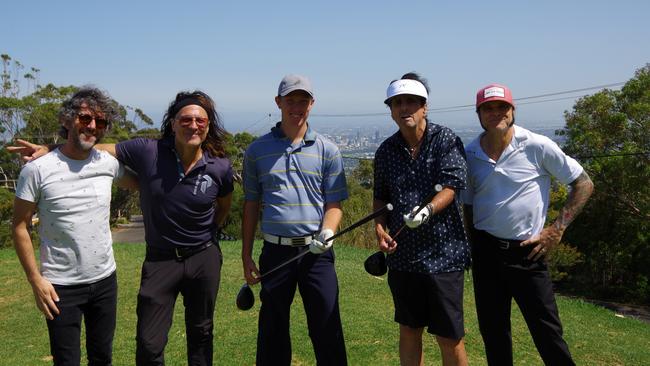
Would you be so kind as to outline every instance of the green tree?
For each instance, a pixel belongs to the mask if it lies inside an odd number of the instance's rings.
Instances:
[[[636,72],[620,91],[605,90],[578,100],[570,113],[565,111],[566,127],[558,133],[566,136],[565,151],[580,160],[595,184],[595,191],[584,211],[566,233],[565,240],[575,246],[585,257],[578,274],[582,287],[594,289],[602,296],[641,302],[650,302],[650,246],[648,241],[650,234],[650,116],[650,63]]]
[[[1,54],[2,70],[0,77],[0,133],[6,142],[0,143],[2,147],[7,144],[6,140],[21,137],[38,144],[55,144],[61,142],[58,133],[60,129],[58,115],[62,102],[79,89],[75,86],[56,86],[52,84],[41,86],[38,82],[38,74],[40,70],[32,67],[28,73],[22,74],[24,67],[19,61],[12,59],[8,54]],[[150,126],[153,121],[140,109],[120,105],[117,101],[113,101],[115,107],[119,112],[120,118],[113,122],[112,128],[104,138],[103,142],[119,142],[139,135],[134,120],[140,120]],[[136,207],[137,194],[115,188],[112,201],[112,221],[118,216],[128,216],[140,210]],[[16,179],[20,169],[20,160],[3,149],[0,153],[0,166],[9,179]],[[21,76],[27,80],[28,87],[24,96],[21,92],[20,82]],[[133,120],[128,119],[128,110],[134,110]],[[159,131],[155,129],[153,138],[159,136]],[[150,129],[143,131],[142,135],[151,133]],[[11,206],[14,198],[10,198],[10,202]]]

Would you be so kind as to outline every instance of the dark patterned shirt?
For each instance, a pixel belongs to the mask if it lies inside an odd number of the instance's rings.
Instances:
[[[374,163],[374,198],[391,204],[395,207],[388,217],[388,231],[394,233],[404,224],[403,215],[407,213],[423,199],[432,193],[436,184],[456,189],[454,200],[447,208],[433,215],[428,222],[415,229],[405,228],[396,239],[397,250],[388,256],[388,267],[394,270],[423,273],[439,273],[460,271],[468,267],[470,260],[469,247],[462,220],[459,191],[466,188],[467,170],[463,145],[460,139],[450,129],[428,122],[418,157],[413,161],[407,144],[399,131],[384,141],[376,151]]]

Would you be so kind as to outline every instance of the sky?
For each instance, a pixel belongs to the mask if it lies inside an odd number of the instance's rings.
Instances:
[[[647,23],[650,1],[555,0],[539,1],[355,1],[164,1],[45,1],[3,1],[0,12],[0,51],[27,66],[40,69],[40,84],[99,86],[122,104],[142,109],[159,126],[163,113],[178,91],[200,89],[212,96],[229,132],[247,131],[258,135],[267,131],[279,116],[274,100],[281,77],[290,73],[304,74],[312,80],[316,100],[310,121],[314,127],[341,126],[368,128],[393,125],[383,103],[389,82],[412,70],[427,78],[430,89],[429,119],[453,127],[478,124],[473,108],[466,107],[447,113],[435,109],[473,105],[477,89],[495,81],[511,87],[515,99],[619,83],[629,80],[637,69],[650,62],[650,27]],[[562,126],[564,110],[570,110],[578,96],[597,93],[598,89],[522,101],[517,107],[517,123]]]

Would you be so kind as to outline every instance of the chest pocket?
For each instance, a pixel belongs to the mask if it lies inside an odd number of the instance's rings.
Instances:
[[[93,187],[95,191],[95,195],[96,199],[98,205],[103,207],[110,206],[111,198],[111,191],[112,179],[102,179],[93,182]]]

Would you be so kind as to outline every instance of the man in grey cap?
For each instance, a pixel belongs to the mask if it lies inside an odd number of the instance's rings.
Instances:
[[[311,84],[307,78],[299,75],[286,75],[281,82],[275,100],[283,118],[270,132],[254,141],[247,149],[244,160],[244,186],[245,200],[242,229],[242,257],[244,273],[247,283],[253,284],[261,281],[261,304],[259,319],[256,365],[289,365],[291,361],[291,345],[289,327],[290,308],[297,286],[302,296],[317,365],[346,365],[347,361],[338,303],[338,286],[331,240],[327,242],[337,229],[342,216],[341,201],[348,197],[341,155],[336,145],[311,129],[307,122],[314,100]],[[264,241],[258,268],[252,258],[253,244],[260,208],[262,208],[261,225]],[[265,273],[306,250],[311,253],[261,279],[259,273]]]

